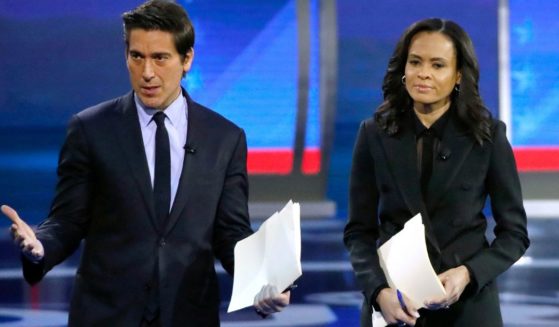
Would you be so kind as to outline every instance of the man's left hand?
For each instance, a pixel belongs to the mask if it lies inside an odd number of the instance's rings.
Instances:
[[[264,285],[259,293],[255,296],[254,301],[254,306],[257,313],[264,317],[270,314],[282,311],[289,304],[290,300],[290,291],[280,293],[276,287],[271,285]]]

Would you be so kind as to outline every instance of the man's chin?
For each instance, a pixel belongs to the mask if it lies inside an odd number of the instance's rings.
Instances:
[[[143,105],[149,108],[154,109],[160,109],[161,105],[162,107],[161,101],[154,97],[149,97],[141,96],[139,97]]]

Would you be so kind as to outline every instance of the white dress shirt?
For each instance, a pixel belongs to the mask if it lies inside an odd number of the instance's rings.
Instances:
[[[170,209],[173,205],[181,175],[185,153],[185,146],[187,138],[187,132],[188,110],[186,99],[181,93],[163,112],[166,114],[165,124],[169,137],[171,156],[171,194]],[[153,189],[154,181],[155,151],[155,137],[157,126],[153,119],[153,115],[159,111],[145,106],[135,93],[134,97],[140,123],[145,153],[151,178],[151,184]]]

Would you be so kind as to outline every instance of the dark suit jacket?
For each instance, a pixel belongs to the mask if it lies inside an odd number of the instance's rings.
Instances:
[[[161,316],[162,326],[218,326],[220,301],[216,273],[214,269],[214,256],[220,259],[228,273],[233,273],[234,260],[233,249],[237,241],[251,234],[247,204],[248,191],[246,165],[247,148],[244,131],[216,113],[192,101],[185,92],[188,105],[188,128],[187,143],[192,151],[186,151],[182,173],[175,201],[166,225],[160,227],[156,220],[150,179],[133,92],[126,95],[84,110],[73,117],[69,125],[67,137],[59,158],[57,189],[49,216],[39,227],[37,235],[45,248],[45,255],[42,265],[34,265],[24,261],[24,275],[31,284],[39,281],[45,273],[71,255],[84,239],[83,252],[76,276],[69,317],[70,326],[139,326],[156,269],[159,273]]]
[[[428,326],[439,326],[435,321],[445,315],[441,326],[498,326],[502,324],[497,290],[494,284],[494,279],[521,257],[529,245],[519,180],[511,147],[506,138],[504,124],[495,120],[492,124],[492,141],[479,145],[452,114],[440,145],[448,155],[445,160],[438,156],[434,163],[432,176],[428,188],[428,203],[423,202],[417,168],[417,151],[412,116],[408,114],[400,131],[394,136],[389,136],[378,128],[372,118],[361,123],[354,151],[350,183],[349,219],[344,232],[344,240],[349,252],[358,283],[365,296],[362,315],[362,326],[371,326],[370,320],[375,291],[387,282],[380,266],[377,254],[377,247],[403,228],[404,223],[418,212],[422,213],[430,258],[436,272],[440,273],[463,264],[470,270],[472,280],[460,300],[445,312],[419,312],[430,321]],[[493,216],[496,222],[495,240],[489,244],[485,236],[487,221],[482,211],[488,195],[491,199]]]

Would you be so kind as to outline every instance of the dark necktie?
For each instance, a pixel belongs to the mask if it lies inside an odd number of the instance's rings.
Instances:
[[[171,194],[171,164],[169,138],[165,125],[165,120],[166,116],[163,112],[159,112],[154,115],[153,119],[157,125],[155,140],[155,157],[154,180],[154,199],[156,216],[160,225],[163,225],[169,213]]]
[[[421,188],[423,196],[425,202],[427,202],[427,194],[428,184],[432,174],[433,158],[434,136],[433,131],[429,130],[425,130],[422,139],[422,145],[421,168]]]
[[[169,139],[165,124],[166,115],[162,112],[158,112],[153,117],[157,127],[155,138],[155,154],[154,183],[153,192],[156,216],[159,226],[163,227],[169,213],[170,203],[170,175],[170,150]],[[149,296],[147,305],[144,311],[143,319],[149,322],[153,321],[158,315],[160,305],[159,296],[159,278],[158,269],[159,265],[157,260],[155,265],[155,269],[152,281],[148,288]]]

